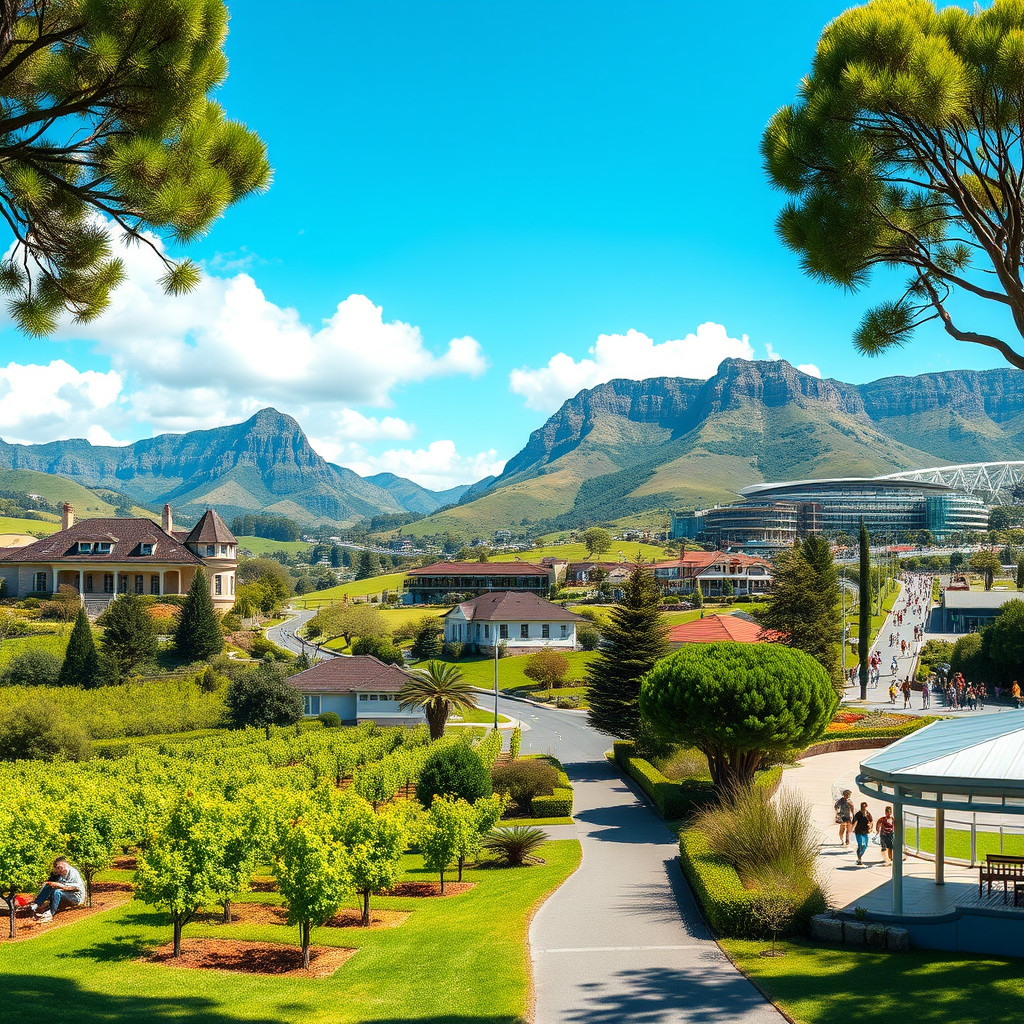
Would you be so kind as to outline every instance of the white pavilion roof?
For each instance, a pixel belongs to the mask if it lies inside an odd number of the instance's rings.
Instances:
[[[862,777],[904,783],[973,788],[1015,793],[1024,790],[1024,714],[1009,712],[936,722],[880,750],[860,763]]]

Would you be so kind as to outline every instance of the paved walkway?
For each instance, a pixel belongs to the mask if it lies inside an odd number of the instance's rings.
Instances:
[[[603,761],[584,761],[566,766],[575,787],[575,816],[583,853],[582,867],[545,902],[532,923],[530,937],[536,992],[535,1024],[603,1024],[700,1022],[704,1024],[782,1024],[783,1018],[730,963],[710,937],[677,864],[678,845],[659,817],[644,803],[610,763]]]

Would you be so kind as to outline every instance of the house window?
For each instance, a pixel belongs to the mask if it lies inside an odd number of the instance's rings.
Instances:
[[[214,587],[216,596],[221,596],[223,588],[222,587],[222,576],[218,574],[214,576]]]
[[[33,591],[39,593],[45,592],[47,588],[47,575],[45,571],[39,571],[34,574],[33,581]]]
[[[118,592],[123,594],[128,592],[128,576],[125,574],[120,574],[118,578]]]
[[[87,593],[92,593],[94,589],[94,583],[93,574],[90,573],[85,575],[85,589]]]
[[[78,544],[78,553],[92,553],[92,542],[80,541]]]
[[[566,624],[560,624],[560,635],[562,639],[567,638],[567,632],[568,628]]]
[[[499,639],[507,640],[509,635],[508,630],[508,624],[500,624],[499,627]]]
[[[550,639],[550,624],[544,623],[541,627],[541,635],[542,639]]]
[[[225,545],[222,544],[218,546],[218,552],[220,556],[224,556],[225,554]]]
[[[144,543],[140,545],[140,554],[144,556],[153,555],[154,545],[151,543]]]
[[[520,639],[529,639],[529,624],[523,623],[520,627]]]
[[[140,574],[135,576],[134,586],[134,590],[136,594],[140,595],[144,593],[144,576]]]
[[[105,554],[110,553],[112,546],[110,542],[98,542],[94,545],[93,549],[96,553]]]
[[[377,701],[378,699],[378,695],[376,694],[370,694],[369,696],[369,700],[372,701]]]
[[[215,552],[215,545],[210,544],[206,546],[206,555],[209,557],[214,556]]]
[[[361,693],[360,695],[359,693],[359,701],[364,702],[368,700],[369,699],[369,695],[365,693]]]
[[[303,694],[303,701],[304,715],[308,717],[311,716],[318,716],[321,712],[321,695],[317,694]]]
[[[160,576],[155,574],[151,576],[150,587],[150,593],[153,595],[160,595]]]
[[[490,629],[489,624],[485,623],[484,626],[484,638],[489,640],[490,634]]]
[[[103,592],[106,594],[110,594],[114,593],[114,578],[113,574],[104,574],[103,579]]]

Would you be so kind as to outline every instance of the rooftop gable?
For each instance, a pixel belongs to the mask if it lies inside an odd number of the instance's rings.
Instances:
[[[194,528],[190,531],[185,539],[184,544],[206,544],[210,543],[225,544],[237,544],[237,540],[217,512],[208,508]]]
[[[485,594],[460,604],[457,608],[462,616],[469,621],[550,622],[585,622],[589,620],[534,594],[510,591],[504,591]]]
[[[409,679],[409,674],[400,668],[382,662],[372,655],[331,657],[290,677],[288,682],[302,693],[343,693],[367,691],[397,693]]]

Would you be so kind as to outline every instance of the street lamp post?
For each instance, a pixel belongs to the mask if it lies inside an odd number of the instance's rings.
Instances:
[[[498,730],[498,659],[499,655],[498,642],[498,636],[493,637],[494,645],[494,729]]]

